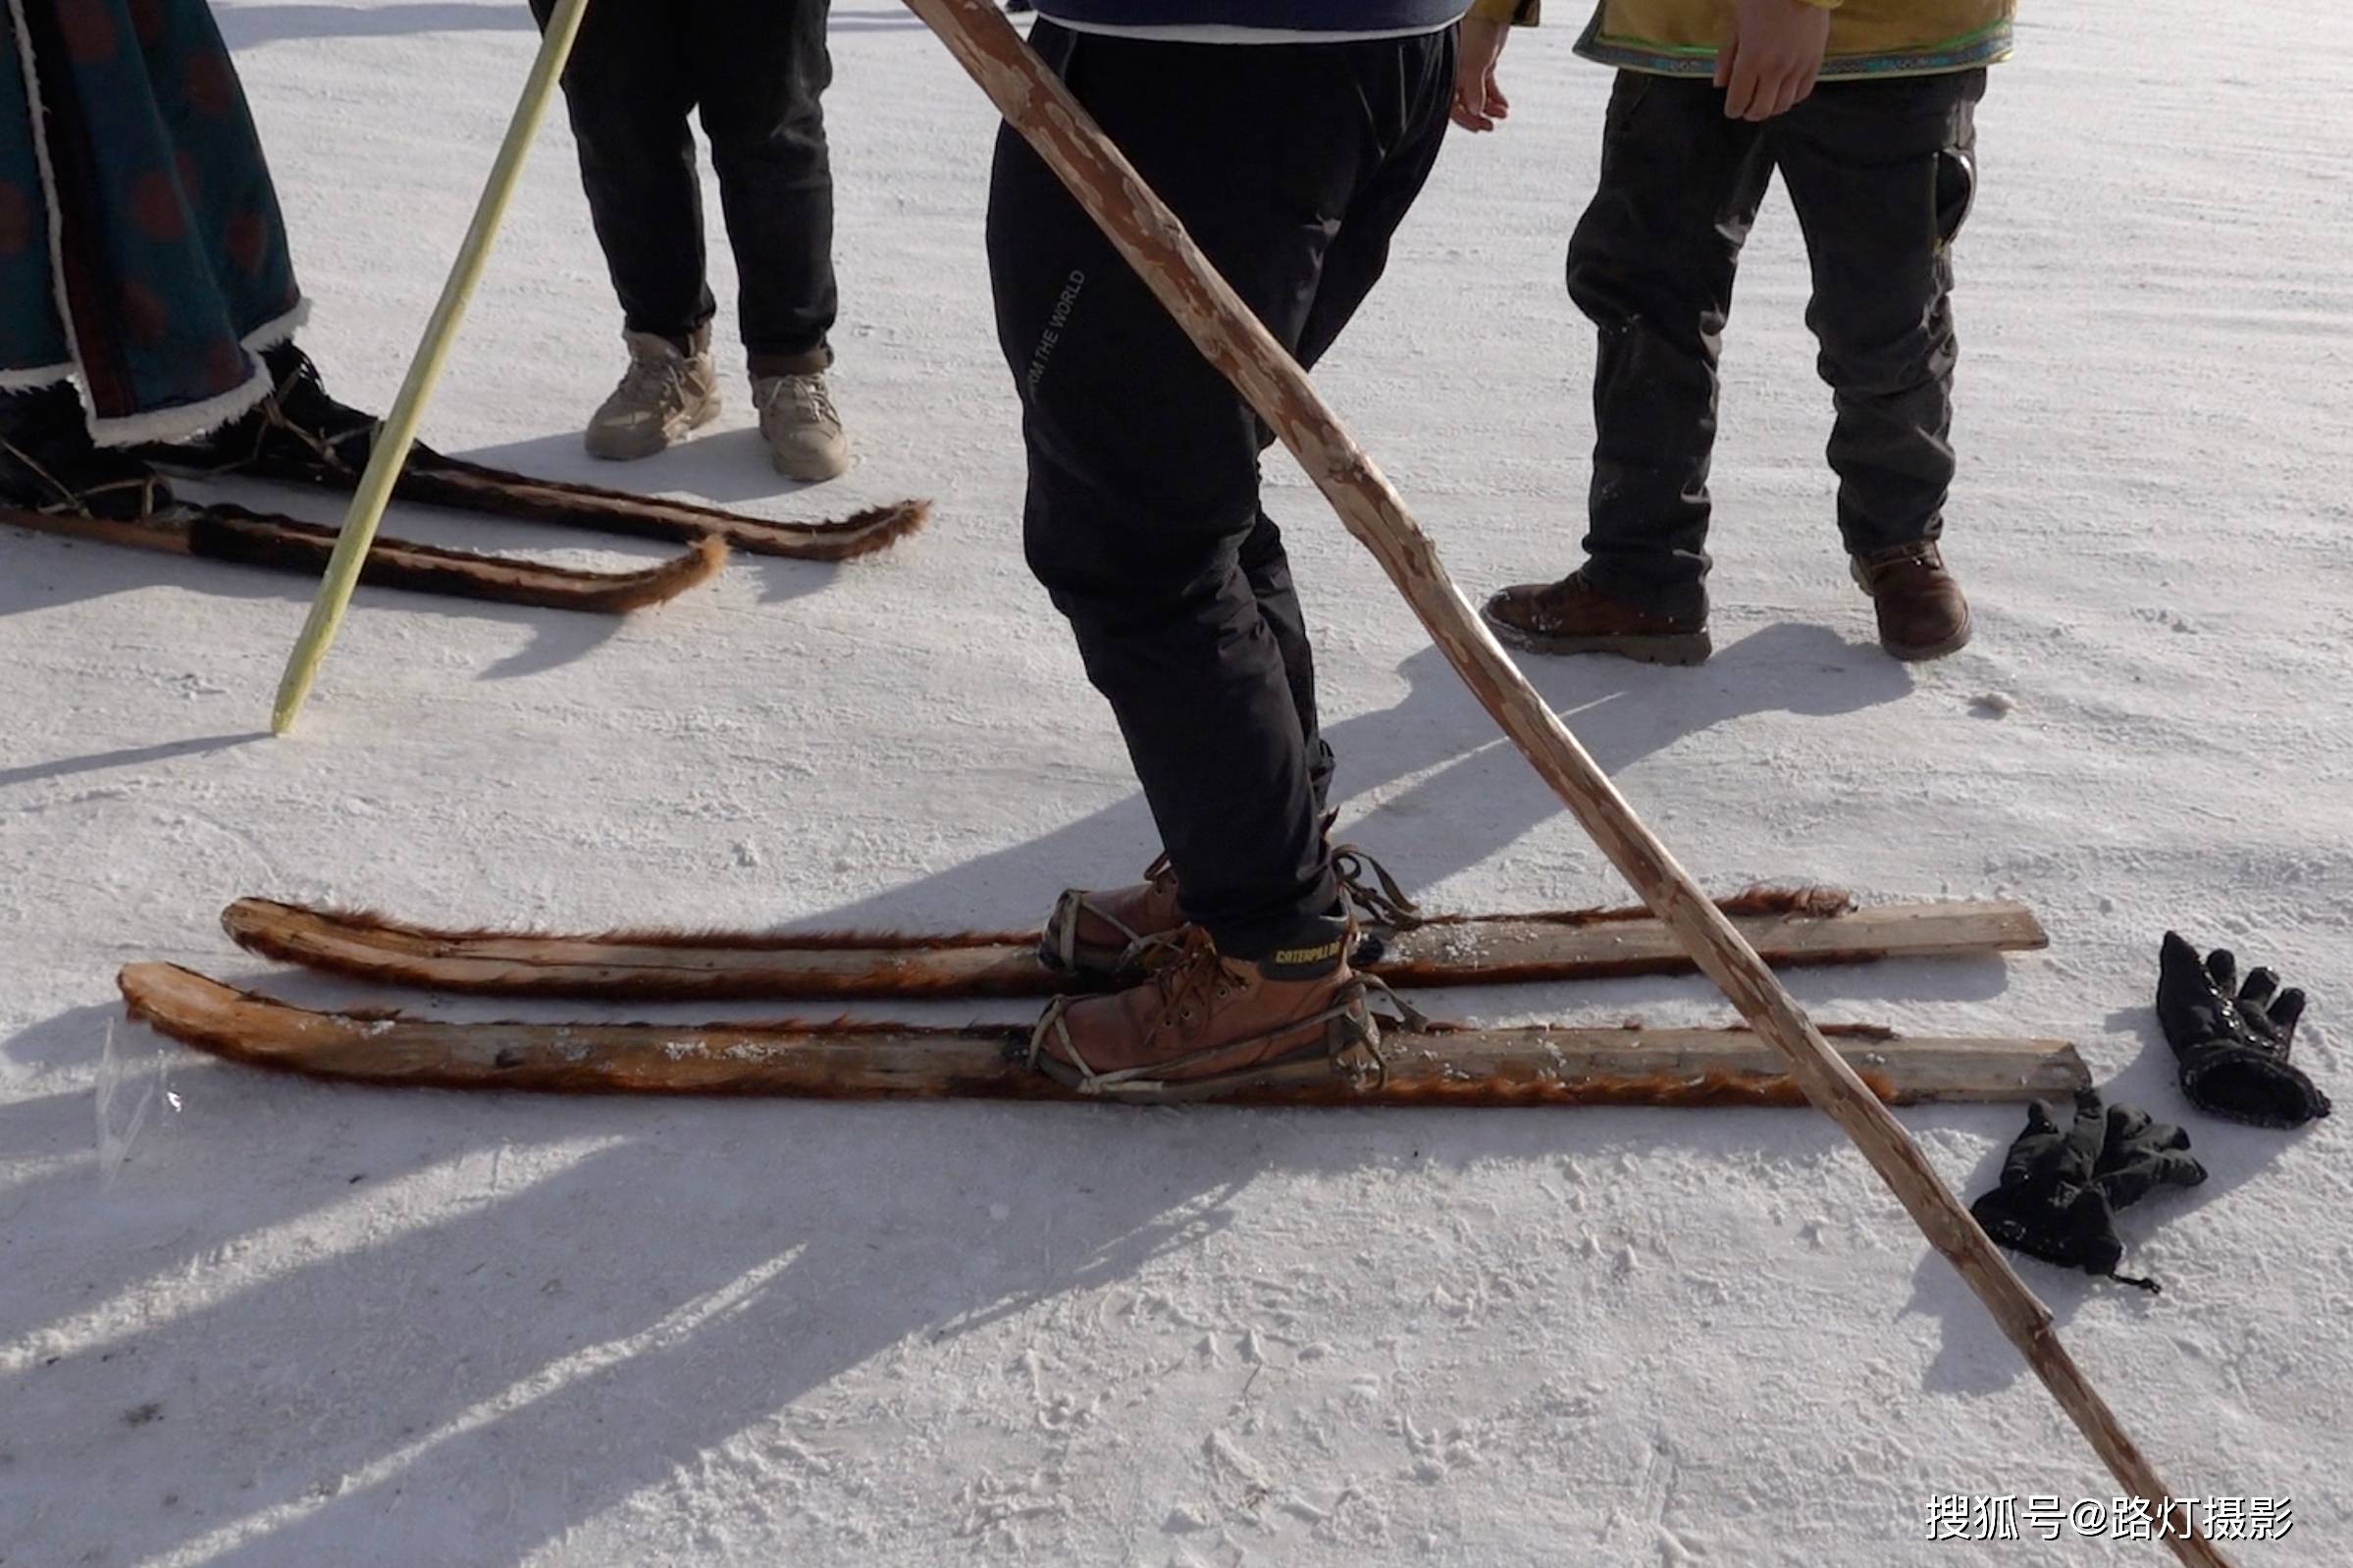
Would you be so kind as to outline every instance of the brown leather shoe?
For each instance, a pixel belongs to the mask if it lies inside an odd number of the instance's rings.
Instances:
[[[1120,980],[1138,978],[1178,947],[1188,923],[1179,906],[1177,881],[1165,854],[1147,866],[1143,882],[1108,890],[1068,889],[1059,896],[1040,936],[1040,958],[1046,965],[1072,974]]]
[[[1644,662],[1693,666],[1704,661],[1712,652],[1703,601],[1696,614],[1656,613],[1608,597],[1585,581],[1582,570],[1557,583],[1515,585],[1492,596],[1483,609],[1485,620],[1503,642],[1528,651],[1546,654],[1610,653]]]
[[[1960,586],[1944,566],[1939,547],[1934,541],[1923,541],[1850,558],[1855,581],[1873,599],[1881,646],[1896,658],[1909,661],[1930,660],[1953,653],[1967,644],[1973,631],[1968,605]]]
[[[1378,1072],[1378,1027],[1366,1004],[1366,986],[1345,962],[1354,924],[1333,919],[1309,950],[1280,952],[1264,965],[1224,958],[1204,930],[1188,928],[1180,956],[1126,991],[1090,998],[1058,997],[1048,1006],[1033,1033],[1027,1059],[1029,1067],[1090,1096],[1155,1103],[1210,1097],[1260,1084],[1370,1076]]]
[[[1145,881],[1108,890],[1067,889],[1059,896],[1042,929],[1038,951],[1042,964],[1072,975],[1116,985],[1131,983],[1178,953],[1190,924],[1181,908],[1177,879],[1165,853],[1144,870]],[[1395,929],[1419,923],[1419,908],[1383,864],[1355,844],[1331,845],[1330,834],[1337,814],[1328,813],[1321,824],[1338,889],[1348,911],[1369,924]]]

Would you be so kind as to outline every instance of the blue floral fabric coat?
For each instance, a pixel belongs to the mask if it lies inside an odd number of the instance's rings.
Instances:
[[[0,0],[9,38],[0,59],[0,387],[30,387],[79,377],[98,441],[116,444],[194,435],[242,411],[267,389],[254,349],[285,340],[305,309],[288,255],[282,216],[241,86],[204,0]]]

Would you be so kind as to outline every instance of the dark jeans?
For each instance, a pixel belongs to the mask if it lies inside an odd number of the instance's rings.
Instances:
[[[711,321],[716,306],[706,283],[701,193],[688,116],[699,108],[718,181],[727,232],[738,266],[740,328],[756,375],[822,368],[837,308],[832,259],[832,184],[819,98],[832,78],[826,39],[827,0],[597,0],[590,5],[562,81],[592,216],[629,330],[682,340]],[[544,27],[555,0],[530,0]]]
[[[1232,957],[1263,958],[1305,918],[1329,914],[1337,896],[1318,821],[1332,758],[1318,732],[1312,656],[1280,534],[1260,506],[1261,425],[1022,141],[1007,131],[998,143],[986,233],[1001,344],[1021,397],[1029,478],[1023,525],[1028,562],[1073,628],[1089,677],[1111,703],[1181,887],[1184,907]],[[1029,41],[1107,130],[1270,331],[1307,365],[1328,348],[1384,271],[1390,236],[1426,180],[1445,129],[1455,35],[1328,44],[1232,45],[1168,42],[1079,33],[1040,21]]]
[[[1724,118],[1722,93],[1707,81],[1621,73],[1608,110],[1599,185],[1569,246],[1570,294],[1600,330],[1587,577],[1604,592],[1659,610],[1687,609],[1702,601],[1720,337],[1729,313],[1739,254],[1775,170],[1780,172],[1805,236],[1813,284],[1807,322],[1819,340],[1819,372],[1834,392],[1835,423],[1827,456],[1840,481],[1838,521],[1848,550],[1862,553],[1938,537],[1956,460],[1950,444],[1951,392],[1958,346],[1951,307],[1951,244],[1968,212],[1975,186],[1973,111],[1985,88],[1985,71],[1887,80],[1823,83],[1791,113],[1760,125]]]

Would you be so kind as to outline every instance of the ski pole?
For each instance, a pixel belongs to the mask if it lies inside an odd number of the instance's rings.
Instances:
[[[1204,257],[1178,221],[989,0],[907,0],[1061,180],[1200,349],[1280,436],[1351,532],[1378,559],[1459,675],[1641,896],[1754,1028],[1783,1057],[1807,1099],[1848,1132],[1927,1237],[1962,1277],[2122,1486],[2157,1509],[2173,1497],[2057,1336],[2054,1320],[1938,1176],[1904,1128],[1830,1046],[1752,949],[1646,825],[1478,618],[1400,497],[1322,399],[1308,377]],[[2168,1544],[2191,1568],[2229,1568],[2229,1560],[2205,1538],[2176,1537]]]
[[[397,396],[374,438],[369,460],[350,502],[331,560],[281,680],[272,715],[273,733],[288,734],[342,620],[393,487],[415,439],[424,409],[483,272],[532,142],[577,36],[588,0],[558,0],[467,231]]]

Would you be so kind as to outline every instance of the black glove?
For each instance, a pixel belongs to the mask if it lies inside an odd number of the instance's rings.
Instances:
[[[2181,1087],[2192,1103],[2212,1114],[2264,1126],[2292,1127],[2330,1114],[2330,1102],[2289,1059],[2292,1037],[2306,1004],[2301,989],[2279,990],[2277,976],[2268,968],[2256,967],[2232,996],[2237,965],[2229,951],[2216,950],[2201,964],[2193,947],[2175,932],[2166,933],[2156,1003],[2160,1023],[2179,1063]]]
[[[2110,1276],[2123,1256],[2115,1230],[2110,1201],[2092,1178],[2106,1145],[2107,1117],[2096,1091],[2077,1092],[2073,1124],[2063,1131],[2040,1102],[2029,1104],[2026,1128],[2013,1143],[2005,1162],[1999,1186],[1977,1199],[1970,1212],[1999,1244],[2054,1264]]]
[[[2156,1281],[2117,1274],[2123,1253],[2113,1216],[2161,1184],[2196,1185],[2206,1173],[2186,1152],[2189,1138],[2179,1127],[2154,1122],[2144,1113],[2123,1107],[2104,1108],[2095,1090],[2077,1093],[2072,1124],[2063,1130],[2039,1102],[2029,1106],[2027,1124],[2007,1157],[1999,1185],[1972,1204],[1972,1214],[1997,1243],[2048,1262],[2157,1291]]]
[[[2161,1184],[2195,1186],[2205,1181],[2208,1173],[2188,1152],[2189,1135],[2178,1126],[2154,1121],[2147,1113],[2122,1106],[2111,1106],[2107,1113],[2104,1147],[2095,1168],[2094,1181],[2114,1211],[2127,1207]]]

